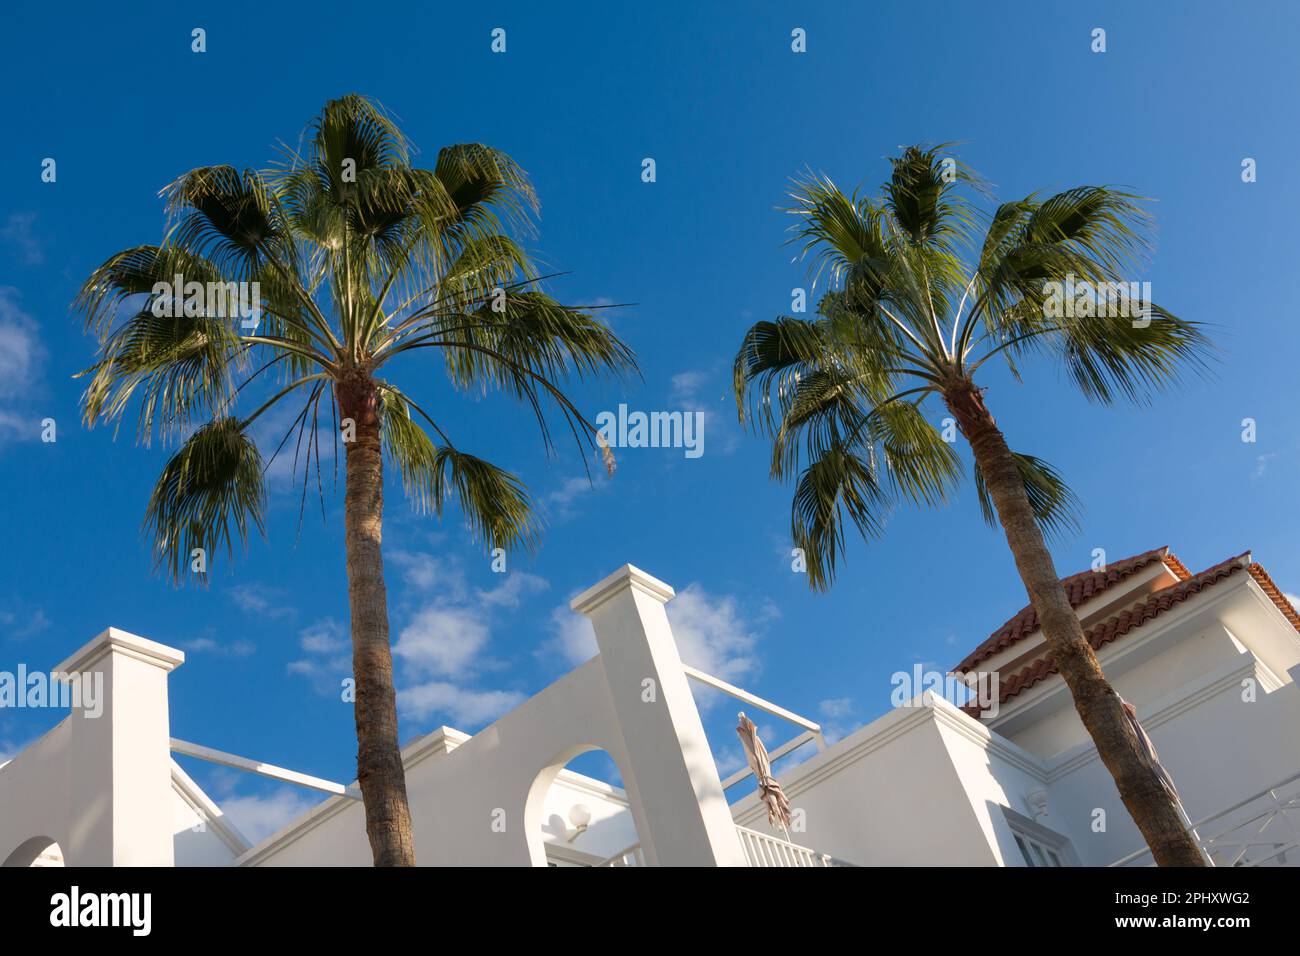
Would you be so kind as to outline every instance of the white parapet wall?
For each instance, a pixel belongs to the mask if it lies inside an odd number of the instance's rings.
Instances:
[[[639,842],[642,858],[651,865],[742,866],[747,864],[663,606],[674,594],[665,583],[626,565],[574,600],[573,609],[591,618],[600,653],[470,738],[438,731],[404,750],[418,861],[426,865],[546,865],[557,828],[565,826],[562,768],[578,754],[603,749],[619,769],[629,818],[599,826],[601,840],[573,840],[573,847],[597,858],[624,837]],[[360,805],[345,797],[331,798],[241,857],[241,865],[364,865],[369,860]],[[596,823],[618,817],[617,808],[601,805],[600,794],[588,788]]]
[[[94,682],[97,692],[94,706],[74,706],[69,716],[0,770],[0,863],[25,866],[28,856],[54,844],[67,865],[100,866],[171,866],[174,862],[174,795],[169,740],[167,675],[184,661],[183,652],[110,627],[55,667],[52,672]]]

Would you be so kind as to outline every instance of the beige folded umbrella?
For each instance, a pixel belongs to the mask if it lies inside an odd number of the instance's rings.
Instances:
[[[779,783],[772,775],[770,758],[762,742],[758,737],[756,725],[741,711],[738,715],[739,724],[736,730],[746,754],[747,762],[757,781],[760,797],[766,805],[769,824],[779,824],[788,842],[791,817],[790,804]]]
[[[1160,762],[1153,742],[1138,721],[1135,707],[1121,697],[1120,701],[1130,725],[1138,739],[1143,751],[1143,756],[1156,772],[1164,789],[1173,799],[1183,821],[1200,846],[1200,837],[1184,807],[1171,776]],[[1201,851],[1209,866],[1216,865],[1208,851],[1202,846]]]
[[[1138,720],[1135,707],[1120,697],[1121,703],[1130,725],[1142,746],[1144,755],[1148,763],[1156,772],[1165,790],[1181,808],[1181,799],[1177,791],[1172,778],[1162,765],[1159,760],[1154,744],[1143,728]]]

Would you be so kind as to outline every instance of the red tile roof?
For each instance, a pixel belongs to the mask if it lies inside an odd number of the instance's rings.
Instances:
[[[1109,564],[1104,571],[1086,571],[1062,579],[1071,607],[1076,608],[1100,593],[1160,560],[1182,581],[1192,577],[1187,569],[1165,546]],[[982,662],[1035,633],[1039,628],[1037,614],[1032,605],[1027,605],[985,640],[953,670],[958,673],[969,671]]]
[[[1084,634],[1093,649],[1097,650],[1137,629],[1147,622],[1204,590],[1244,569],[1255,580],[1296,630],[1300,633],[1300,616],[1262,566],[1253,562],[1247,552],[1212,567],[1194,576],[1188,575],[1178,584],[1155,592],[1146,600],[1090,628]],[[1047,653],[1008,678],[999,681],[999,704],[1057,673],[1056,665]],[[961,708],[974,717],[980,709],[979,704],[969,704]],[[1177,559],[1168,554],[1164,559],[1167,565]],[[1180,577],[1186,574],[1186,569],[1179,563]],[[1157,552],[1149,552],[1132,560],[1144,558]]]

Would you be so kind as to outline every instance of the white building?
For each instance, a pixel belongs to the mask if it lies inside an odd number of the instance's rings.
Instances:
[[[1049,662],[1032,608],[1020,612],[957,666],[961,675],[996,672],[1001,687],[996,715],[980,718],[929,692],[827,747],[817,724],[681,663],[664,608],[672,588],[627,565],[573,600],[594,625],[599,654],[473,736],[442,727],[403,749],[418,858],[424,865],[996,865],[1145,864],[1141,840]],[[110,628],[58,665],[59,672],[103,675],[105,707],[98,719],[76,711],[0,769],[0,858],[7,865],[367,865],[370,859],[357,790],[170,738],[167,675],[185,659],[174,649]],[[1244,554],[1193,576],[1166,548],[1066,579],[1068,593],[1114,687],[1135,707],[1179,789],[1203,845],[1218,865],[1300,863],[1300,618],[1262,568]],[[754,794],[729,803],[725,793],[748,774],[720,779],[689,685],[694,681],[710,685],[796,727],[792,740],[771,748],[775,757],[805,746],[818,752],[778,774],[796,812],[792,843],[773,833]],[[198,757],[325,791],[321,804],[253,847],[176,762],[172,752]],[[605,750],[620,770],[624,790],[563,769],[575,755],[594,749]]]

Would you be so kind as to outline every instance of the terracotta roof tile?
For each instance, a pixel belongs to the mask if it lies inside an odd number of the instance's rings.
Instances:
[[[1182,581],[1192,577],[1187,569],[1165,546],[1109,564],[1104,571],[1086,571],[1062,579],[1071,607],[1075,609],[1096,595],[1160,560]],[[1028,604],[985,640],[953,670],[959,673],[965,672],[1036,632],[1039,626],[1036,610]]]
[[[1084,635],[1095,651],[1137,629],[1147,622],[1204,590],[1242,570],[1250,574],[1296,630],[1300,633],[1300,615],[1276,586],[1262,566],[1252,562],[1250,553],[1246,552],[1212,567],[1194,576],[1188,576],[1178,584],[1154,593],[1146,600],[1090,628]],[[1048,654],[1030,663],[1008,678],[999,681],[999,704],[1059,672]],[[961,709],[974,716],[978,714],[979,704],[968,704]]]
[[[1250,573],[1264,591],[1297,631],[1300,632],[1300,617],[1295,608],[1273,581],[1261,565],[1252,562],[1249,568]]]

